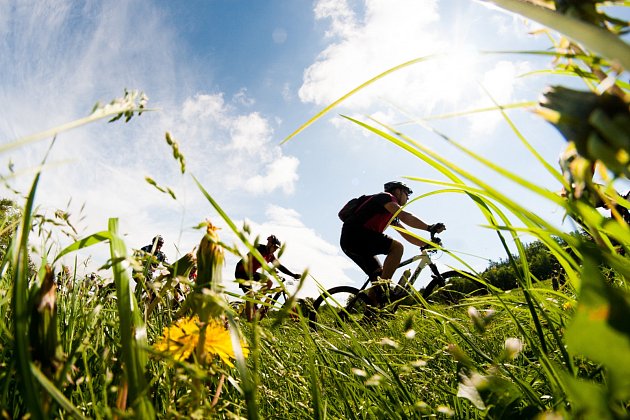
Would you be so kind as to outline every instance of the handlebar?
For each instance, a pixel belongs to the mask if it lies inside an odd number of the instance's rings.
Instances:
[[[431,242],[439,246],[443,245],[442,244],[442,242],[435,232],[431,232]],[[420,247],[421,250],[434,250],[437,248],[433,245],[428,243]]]
[[[436,235],[439,233],[443,232],[446,228],[443,223],[436,223],[428,227],[428,231],[430,232],[431,238],[431,242],[435,243],[436,245],[441,246],[443,241]],[[421,251],[422,250],[436,249],[433,245],[429,244],[425,244],[425,245],[420,247]]]

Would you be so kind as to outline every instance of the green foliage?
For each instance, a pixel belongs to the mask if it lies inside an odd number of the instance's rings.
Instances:
[[[561,274],[562,268],[554,254],[550,250],[542,241],[536,240],[524,246],[524,254],[530,275],[540,281],[550,279]],[[505,259],[497,262],[491,261],[488,268],[480,275],[486,282],[502,290],[510,290],[518,287],[518,273],[523,271],[523,264],[520,260],[516,262],[516,269],[511,265],[509,259]],[[561,246],[566,245],[560,238],[552,238]],[[517,256],[511,256],[515,260]]]

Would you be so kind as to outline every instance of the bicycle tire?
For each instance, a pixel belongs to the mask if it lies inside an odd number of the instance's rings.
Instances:
[[[471,282],[477,282],[473,279],[477,277],[474,274],[464,271],[451,270],[440,274],[443,280],[444,280],[444,284],[438,286],[440,288],[436,288],[437,284],[433,282],[437,282],[437,278],[431,281],[423,293],[423,297],[426,299],[434,293],[435,291],[440,289],[449,284],[450,280],[455,278],[459,278],[464,279]]]
[[[357,299],[352,306],[354,306],[358,303],[365,305],[370,305],[372,304],[368,296],[359,289],[351,286],[338,286],[327,290],[314,300],[312,309],[309,314],[309,324],[313,329],[317,327],[318,321],[318,313],[324,302],[333,301],[331,302],[343,303],[343,307],[339,309],[337,315],[339,319],[345,319],[347,315],[347,306],[345,302],[341,302],[344,295],[351,295]]]

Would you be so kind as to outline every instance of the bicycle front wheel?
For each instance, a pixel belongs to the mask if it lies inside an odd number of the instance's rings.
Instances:
[[[474,293],[478,293],[486,287],[474,280],[476,277],[474,274],[463,271],[450,270],[441,274],[444,284],[438,285],[436,278],[429,285],[425,290],[424,297],[425,299],[435,292],[443,299],[445,299],[451,302],[456,302]],[[437,286],[441,286],[439,290],[434,290]]]
[[[314,328],[318,325],[327,324],[331,325],[343,321],[347,321],[349,317],[356,318],[361,318],[364,314],[367,307],[372,304],[367,294],[352,286],[338,286],[327,290],[314,300],[313,305],[313,309],[309,315],[309,322],[311,327]]]

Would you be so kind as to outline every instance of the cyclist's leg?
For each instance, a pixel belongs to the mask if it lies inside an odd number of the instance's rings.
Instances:
[[[383,280],[384,279],[391,280],[392,277],[399,265],[404,251],[404,248],[401,242],[391,239],[391,243],[386,257],[383,264],[383,268],[381,276]]]
[[[360,227],[351,227],[344,225],[340,241],[340,245],[344,253],[356,263],[369,277],[371,281],[375,281],[378,275],[380,276],[383,268],[376,255],[383,255],[388,253],[391,246],[392,239],[381,233],[373,231]]]
[[[254,283],[260,280],[260,274],[255,272],[250,275],[246,273],[242,273],[236,272],[236,279],[242,279],[247,278],[249,279],[247,283],[240,282],[239,287],[244,293],[245,307],[245,315],[247,320],[251,322],[254,318],[256,311],[256,306],[253,300],[255,299],[256,294],[253,288]]]
[[[257,293],[263,293],[268,289],[264,289],[267,285],[266,284],[257,292],[251,286],[247,296],[250,298],[246,300],[246,312],[248,321],[252,322],[256,314],[258,309],[256,304],[254,301],[256,298]],[[255,272],[250,275],[252,283],[257,283],[261,281],[261,276],[259,272]]]
[[[254,311],[252,299],[254,298],[254,294],[252,286],[249,284],[245,284],[241,283],[239,286],[243,292],[245,305],[244,312],[246,319],[251,322],[253,319]]]
[[[388,256],[390,265],[394,259],[402,257],[402,252],[398,255],[398,245],[402,248],[402,244],[396,245],[392,245],[395,241],[390,237],[382,233],[360,228],[356,229],[348,229],[348,237],[344,239],[343,230],[342,233],[342,248],[347,255],[368,275],[371,282],[373,283],[380,278],[387,280],[393,276],[393,270],[387,277],[385,274],[385,268],[376,257],[376,255],[387,255],[385,262],[388,263]],[[383,286],[370,288],[367,293],[374,302],[384,303],[385,299],[385,288]],[[396,268],[399,262],[395,264],[394,269]]]

